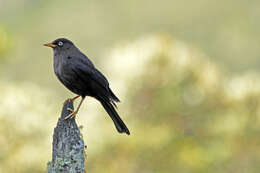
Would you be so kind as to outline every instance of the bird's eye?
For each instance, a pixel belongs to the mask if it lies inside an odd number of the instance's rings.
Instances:
[[[59,46],[63,46],[63,42],[59,41],[58,44]]]

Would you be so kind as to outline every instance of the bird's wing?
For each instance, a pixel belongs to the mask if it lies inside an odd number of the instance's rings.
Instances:
[[[78,75],[80,79],[87,81],[85,82],[90,82],[87,80],[90,80],[100,87],[101,87],[107,91],[108,93],[109,91],[109,84],[107,80],[103,74],[97,70],[94,66],[91,66],[83,60],[85,59],[78,58],[74,58],[74,61],[71,61],[71,66],[73,71]]]

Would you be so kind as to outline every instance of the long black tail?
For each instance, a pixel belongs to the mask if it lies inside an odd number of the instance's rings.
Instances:
[[[121,133],[125,133],[129,135],[130,135],[130,133],[128,129],[122,120],[119,116],[114,107],[109,101],[106,101],[102,99],[99,99],[99,100],[106,111],[109,115],[113,121],[118,132]]]

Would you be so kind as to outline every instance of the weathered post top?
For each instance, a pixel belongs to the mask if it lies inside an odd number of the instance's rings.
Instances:
[[[75,118],[65,120],[64,118],[72,112],[67,109],[69,108],[73,110],[74,108],[72,103],[69,99],[64,103],[62,111],[61,116],[58,121],[57,125],[54,130],[52,147],[52,161],[48,163],[48,173],[85,173],[85,163],[86,159],[84,142],[81,136],[80,131],[75,121]]]

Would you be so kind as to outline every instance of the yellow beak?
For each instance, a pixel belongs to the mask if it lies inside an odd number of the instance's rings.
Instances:
[[[52,43],[47,43],[45,44],[44,45],[44,46],[51,47],[53,48],[57,46]]]

